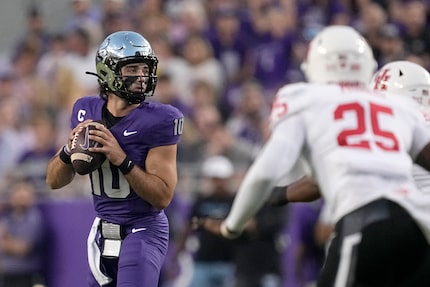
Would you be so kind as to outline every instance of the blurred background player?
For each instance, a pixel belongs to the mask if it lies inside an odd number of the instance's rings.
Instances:
[[[128,31],[119,31],[108,36],[101,44],[96,54],[96,69],[101,91],[99,95],[80,98],[74,105],[71,118],[71,130],[67,144],[51,160],[47,169],[47,182],[50,188],[57,189],[69,184],[75,175],[70,158],[71,143],[76,132],[80,130],[94,120],[104,123],[88,137],[102,144],[102,148],[90,148],[90,151],[104,153],[107,159],[102,166],[90,174],[94,205],[97,216],[92,227],[88,240],[88,259],[92,275],[89,279],[89,286],[123,286],[130,285],[157,286],[161,267],[166,255],[169,238],[168,220],[163,210],[168,206],[173,196],[177,181],[176,159],[177,147],[183,128],[183,114],[172,106],[153,102],[145,102],[145,98],[153,95],[157,81],[156,73],[158,60],[148,41],[139,33]]]
[[[191,219],[208,217],[221,219],[225,217],[230,209],[234,198],[235,179],[236,175],[233,164],[227,157],[218,155],[207,158],[202,166],[203,185],[190,210],[190,225],[182,233],[178,242],[178,247],[176,251],[177,258],[185,251],[192,252],[194,265],[192,278],[189,286],[213,286],[252,287],[281,286],[282,278],[282,255],[283,251],[282,232],[287,220],[286,209],[282,208],[273,209],[271,206],[267,205],[258,212],[253,219],[249,221],[242,235],[233,241],[217,236],[203,229],[192,232],[195,222]],[[182,279],[188,266],[182,266]]]
[[[414,102],[406,98],[394,95],[377,94],[366,88],[377,66],[367,41],[352,28],[345,26],[332,26],[322,30],[311,42],[308,57],[302,66],[309,84],[300,84],[285,86],[278,93],[271,117],[273,125],[272,135],[246,175],[227,218],[221,223],[210,219],[202,222],[204,227],[228,238],[238,237],[246,223],[269,197],[273,186],[292,171],[299,156],[303,155],[312,167],[322,195],[331,208],[335,226],[335,236],[331,242],[326,260],[316,286],[394,286],[399,283],[409,287],[408,281],[413,280],[415,273],[424,263],[430,240],[430,222],[425,210],[430,207],[430,198],[424,196],[416,187],[412,179],[412,160],[430,171],[430,133],[422,118],[416,114]],[[321,129],[324,124],[331,128]]]
[[[285,246],[285,243],[282,232],[284,227],[288,221],[287,212],[286,208],[279,208],[275,209],[266,203],[255,215],[253,218],[248,221],[245,228],[240,237],[236,238],[235,255],[235,263],[236,267],[235,280],[235,287],[278,287],[282,286],[283,277],[282,258]]]
[[[430,122],[430,75],[428,71],[418,64],[408,61],[394,61],[383,66],[376,72],[370,84],[370,87],[375,90],[384,91],[401,95],[412,99],[419,104],[418,110],[423,114],[426,121]],[[420,190],[428,194],[430,191],[430,174],[421,167],[417,165],[414,165],[414,179]]]
[[[201,217],[224,218],[230,209],[234,198],[233,186],[234,168],[230,160],[224,156],[213,156],[208,158],[203,162],[202,169],[202,180],[201,190],[197,191],[197,196],[190,209],[189,224],[183,231],[178,241],[178,246],[176,252],[176,257],[180,256],[183,251],[188,252],[192,254],[194,263],[191,281],[189,287],[196,287],[203,286],[212,287],[234,287],[234,275],[235,271],[234,258],[235,243],[230,240],[216,236],[205,230],[199,230],[193,233],[193,223],[192,219]]]
[[[383,66],[377,71],[371,81],[370,86],[373,89],[401,95],[412,99],[419,104],[418,110],[423,114],[426,121],[430,122],[430,73],[420,65],[409,61],[394,61]],[[430,174],[420,166],[415,164],[413,167],[413,178],[420,191],[428,196],[430,193]],[[430,280],[427,274],[430,267],[430,248],[429,248],[426,262],[413,279],[409,282],[409,286],[430,286]]]

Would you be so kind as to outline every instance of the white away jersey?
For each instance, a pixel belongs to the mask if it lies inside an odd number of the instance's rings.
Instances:
[[[335,220],[355,209],[379,197],[389,198],[408,208],[412,214],[417,211],[406,203],[412,199],[427,202],[430,209],[430,194],[424,194],[415,188],[412,179],[412,160],[430,139],[430,133],[426,128],[414,102],[399,96],[383,94],[364,89],[342,88],[336,85],[321,85],[299,84],[285,87],[279,93],[272,112],[271,119],[275,134],[297,140],[296,135],[302,135],[303,151],[314,171],[324,197],[333,208]]]
[[[227,226],[235,230],[245,224],[245,218],[254,212],[253,205],[260,206],[250,196],[262,198],[261,189],[265,192],[264,196],[268,196],[273,183],[286,176],[294,166],[301,155],[307,160],[318,183],[323,196],[332,209],[334,222],[350,212],[378,198],[384,197],[393,200],[406,208],[417,220],[421,226],[426,227],[430,239],[430,216],[426,215],[430,207],[430,194],[425,194],[417,189],[412,178],[413,159],[430,140],[430,131],[426,128],[425,123],[414,102],[401,96],[384,94],[364,89],[343,88],[337,85],[295,84],[285,86],[279,91],[273,106],[271,121],[273,129],[271,137],[248,172],[241,186],[232,211],[226,221]],[[239,211],[245,207],[248,212]]]
[[[413,173],[413,177],[414,179],[416,184],[421,191],[430,195],[430,173],[426,170],[418,165],[414,165]],[[423,115],[429,129],[430,129],[430,108],[421,106],[419,110]]]

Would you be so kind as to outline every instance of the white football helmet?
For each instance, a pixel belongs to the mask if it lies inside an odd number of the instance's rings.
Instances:
[[[347,86],[367,86],[377,66],[372,50],[366,40],[354,29],[348,26],[335,25],[326,27],[317,34],[310,43],[307,58],[302,64],[301,68],[305,75],[308,82],[313,83],[332,83]]]
[[[387,64],[380,68],[374,75],[370,84],[371,89],[385,91],[410,97],[424,107],[430,107],[430,74],[426,69],[415,63],[407,61],[395,61]]]

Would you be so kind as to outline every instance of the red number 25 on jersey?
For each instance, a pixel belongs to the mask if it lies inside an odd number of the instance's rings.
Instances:
[[[378,115],[381,114],[393,115],[392,108],[372,103],[369,104],[369,109],[365,109],[361,104],[357,102],[352,103],[344,104],[337,107],[334,113],[334,119],[339,120],[343,119],[346,112],[350,112],[354,113],[357,119],[357,125],[355,128],[345,129],[338,134],[337,140],[339,145],[343,146],[367,149],[371,150],[371,142],[365,138],[353,143],[348,143],[348,138],[363,135],[369,128],[375,137],[373,137],[375,145],[381,149],[387,151],[399,151],[399,143],[396,137],[392,132],[381,129],[378,120]],[[369,117],[370,115],[370,127],[366,125],[366,117]],[[383,141],[378,139],[385,139]]]

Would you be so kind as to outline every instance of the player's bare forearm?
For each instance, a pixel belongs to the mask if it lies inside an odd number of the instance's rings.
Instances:
[[[141,169],[142,168],[136,166],[131,170],[132,171],[125,176],[128,182],[135,192],[143,199],[159,210],[166,208],[170,204],[176,185],[168,185],[164,180],[157,176],[149,174]]]
[[[415,163],[416,163],[427,170],[428,171],[430,171],[430,143],[428,143],[421,151],[418,155],[416,159],[415,158]]]
[[[285,205],[289,202],[308,202],[313,201],[320,198],[321,196],[318,185],[312,180],[309,177],[305,176],[287,186],[275,187],[269,199],[269,203],[274,206],[280,206]]]
[[[171,202],[177,182],[176,151],[176,145],[172,145],[170,146],[163,146],[154,148],[149,151],[146,161],[146,167],[145,171],[139,167],[135,166],[126,176],[129,183],[135,192],[143,199],[150,203],[151,205],[160,210],[166,208]]]
[[[54,189],[58,189],[63,187],[70,183],[74,179],[75,172],[71,164],[66,164],[59,158],[58,153],[51,160],[48,164],[46,172],[46,182],[49,188]]]
[[[320,191],[318,185],[310,178],[305,176],[289,185],[287,193],[287,198],[289,202],[308,202],[316,200],[321,197]]]

